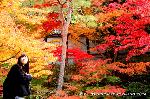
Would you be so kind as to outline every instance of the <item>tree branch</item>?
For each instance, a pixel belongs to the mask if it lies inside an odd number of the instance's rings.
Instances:
[[[4,62],[10,59],[15,57],[21,50],[19,50],[16,54],[7,59],[0,61],[0,62]]]
[[[3,42],[0,46],[1,48],[3,46]]]
[[[56,1],[62,6],[67,2],[66,0],[64,3],[59,2],[61,1],[59,0]]]

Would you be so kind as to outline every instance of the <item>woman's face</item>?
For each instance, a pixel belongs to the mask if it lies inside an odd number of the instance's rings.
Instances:
[[[28,57],[27,56],[23,56],[22,58],[21,56],[21,62],[23,65],[27,63],[28,61]]]

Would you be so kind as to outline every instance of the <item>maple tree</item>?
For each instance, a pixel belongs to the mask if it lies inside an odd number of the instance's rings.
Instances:
[[[104,60],[100,59],[94,59],[95,57],[86,53],[78,48],[67,49],[66,43],[68,38],[67,37],[69,32],[69,39],[78,45],[77,41],[78,42],[81,36],[84,36],[92,41],[99,41],[97,46],[94,48],[102,54],[110,50],[117,54],[118,52],[126,50],[128,52],[127,55],[126,60],[130,60],[131,57],[143,54],[149,51],[149,10],[149,0],[124,0],[72,0],[47,0],[41,1],[35,0],[37,1],[32,0],[32,4],[20,6],[20,0],[2,0],[0,7],[0,22],[2,23],[0,26],[0,51],[1,55],[0,59],[0,63],[1,67],[4,63],[9,63],[13,64],[16,63],[16,59],[22,52],[26,52],[30,59],[31,63],[31,67],[30,71],[34,77],[41,77],[46,74],[47,75],[53,74],[51,70],[55,67],[47,62],[61,61],[60,71],[59,76],[57,89],[61,92],[55,92],[61,96],[50,95],[50,98],[55,98],[74,99],[87,98],[86,96],[92,93],[115,93],[119,93],[117,92],[125,93],[126,89],[122,88],[122,85],[118,86],[113,82],[124,81],[130,81],[130,77],[131,77],[137,75],[148,74],[149,62],[145,63],[144,62],[136,63],[128,63],[124,64],[120,62],[115,62],[111,63],[111,59]],[[39,40],[49,34],[56,29],[60,29],[62,34],[63,44],[62,46],[55,45],[51,43],[47,43]],[[70,81],[68,85],[64,81],[64,74],[66,63],[66,58],[73,58],[75,65],[75,71],[71,71],[71,75]],[[87,95],[83,96],[71,96],[62,91],[62,85],[64,90],[78,94],[81,90],[85,91]],[[0,67],[0,71],[1,71],[6,75],[6,70]],[[4,75],[0,73],[0,77]],[[102,81],[106,80],[106,84]],[[102,83],[102,88],[99,84]],[[127,80],[125,77],[129,77]],[[109,85],[110,81],[112,85]]]
[[[80,4],[81,2],[79,1],[66,1],[66,2],[62,3],[62,1],[56,0],[57,1],[52,1],[55,2],[54,6],[55,5],[57,5],[60,10],[60,13],[58,10],[57,13],[53,13],[49,14],[53,17],[48,18],[48,21],[43,24],[43,26],[46,32],[48,32],[52,30],[51,25],[53,25],[53,27],[57,26],[59,27],[62,33],[62,37],[63,45],[62,43],[62,48],[61,52],[62,51],[61,55],[62,59],[62,63],[60,69],[61,67],[60,73],[61,71],[60,77],[62,77],[64,75],[63,71],[64,72],[65,63],[66,57],[66,50],[67,46],[66,45],[67,39],[68,27],[69,29],[69,33],[72,34],[74,34],[75,30],[74,32],[75,29],[74,28],[70,29],[69,24],[70,22],[74,22],[71,19],[71,7],[69,7],[67,8],[67,2],[70,4],[69,5],[72,3],[74,8],[75,8],[75,10],[74,10],[75,12],[80,8],[76,8],[74,7],[78,6],[79,7],[84,5],[85,4]],[[84,21],[88,22],[88,17],[90,18],[91,17],[92,22],[94,20],[96,19],[92,19],[93,17],[91,16],[87,16],[87,18],[85,17],[87,20]],[[40,7],[44,7],[44,6],[45,4],[41,4],[43,5],[35,5],[35,7],[40,8]],[[76,21],[79,20],[81,20],[80,23],[82,20],[82,17],[84,16],[76,16],[78,17]],[[89,31],[88,31],[84,34],[86,34],[86,36],[88,36],[87,34],[91,31],[90,30],[91,30],[93,30],[89,28]],[[75,35],[79,35],[75,37],[77,37],[77,38],[82,34],[78,34],[80,33],[80,31],[77,33]],[[50,4],[53,2],[50,3],[46,3],[47,6],[46,5],[45,7],[48,7],[50,5],[52,5]],[[85,2],[87,2],[87,5],[89,5],[89,1],[82,0]],[[62,83],[63,83],[63,79],[61,78],[62,79],[58,81]],[[68,12],[65,12],[64,8],[65,10],[66,8],[68,9]],[[78,30],[80,29],[79,28],[82,30],[83,26],[79,27]],[[74,38],[74,35],[73,35],[72,37],[72,35],[69,37]],[[61,25],[63,26],[59,26],[60,24],[60,23],[61,20]],[[70,32],[70,30],[72,30],[74,31],[72,32]],[[77,3],[80,5],[77,5],[75,4]],[[58,22],[59,17],[60,19],[60,21],[59,21]],[[92,31],[91,35],[93,33]],[[59,89],[61,89],[60,86]],[[77,14],[72,14],[75,15]],[[59,7],[60,5],[60,9]],[[62,87],[62,84],[61,85]]]
[[[47,20],[48,21],[43,22],[43,25],[42,25],[45,31],[46,32],[50,32],[55,29],[56,29],[60,26],[61,22],[62,21],[58,20],[59,14],[57,13],[49,13],[47,17],[48,17]]]
[[[54,94],[49,97],[51,99],[76,99],[85,98],[87,97],[79,96],[74,96],[76,95],[70,96],[68,94],[67,95],[65,91],[59,91],[56,93],[59,93],[59,96],[57,96]]]
[[[119,62],[115,62],[111,64],[107,67],[111,70],[112,70],[120,72],[120,73],[130,75],[130,76],[135,75],[145,74],[148,73],[148,69],[147,69],[150,65],[149,66],[149,62],[143,63],[145,62],[133,63],[129,63],[125,65],[125,64]]]
[[[148,69],[146,68],[149,68],[150,64],[149,62],[143,63],[145,62],[133,63],[124,64],[120,62],[108,63],[110,60],[108,59],[109,60],[104,60],[98,59],[100,60],[91,60],[87,62],[86,61],[82,61],[82,63],[78,64],[77,69],[79,73],[79,75],[72,75],[72,79],[77,81],[85,79],[86,81],[86,83],[91,83],[91,82],[95,81],[95,83],[98,79],[98,81],[102,80],[104,76],[102,75],[111,75],[112,71],[114,71],[118,72],[122,74],[126,74],[130,76],[135,75],[145,74],[148,73]],[[89,82],[88,81],[89,79]]]
[[[90,60],[87,62],[85,62],[81,61],[83,62],[79,64],[78,69],[79,75],[73,75],[72,78],[74,81],[76,78],[77,82],[79,80],[85,81],[86,84],[90,83],[95,82],[101,81],[103,79],[104,75],[109,74],[109,72],[106,66],[105,66],[107,62],[107,60],[103,61],[104,60],[99,60],[93,61],[95,60]],[[94,64],[95,63],[97,64]]]
[[[149,69],[148,69],[150,65],[149,62],[143,63],[145,62],[136,63],[132,63],[124,64],[119,62],[109,63],[109,60],[104,60],[98,59],[100,60],[89,60],[88,62],[86,61],[82,61],[82,63],[77,65],[76,73],[71,76],[71,80],[74,80],[72,81],[78,83],[73,86],[75,87],[70,86],[66,86],[68,87],[67,90],[79,92],[78,90],[87,86],[90,86],[90,89],[83,90],[89,95],[91,94],[96,95],[102,95],[106,94],[111,95],[113,94],[113,96],[117,94],[122,95],[126,94],[126,90],[129,90],[123,87],[123,84],[125,84],[126,84],[129,82],[134,82],[133,78],[131,78],[136,76],[134,75],[141,75],[149,73]],[[149,80],[145,80],[146,83]],[[116,82],[122,82],[122,84]],[[117,93],[122,93],[120,94]],[[146,77],[145,79],[147,79]],[[100,87],[101,86],[103,87]]]
[[[87,59],[92,59],[93,57],[94,56],[90,55],[78,48],[71,48],[67,49],[67,58],[72,58],[75,63],[81,63],[79,62]],[[58,57],[58,60],[61,61],[62,59],[61,55],[62,51],[62,46],[61,46],[57,47],[57,49],[52,51],[51,52],[55,55],[53,56]]]
[[[73,0],[74,8],[73,12],[72,17],[71,23],[69,27],[69,37],[68,35],[69,40],[70,40],[75,44],[78,46],[81,46],[81,43],[79,42],[81,37],[85,37],[87,39],[95,41],[98,39],[99,39],[99,35],[96,30],[97,24],[97,19],[93,14],[93,12],[95,11],[91,10],[95,8],[92,8],[91,1],[89,0]]]
[[[149,39],[148,41],[149,37],[148,31],[149,25],[148,13],[145,13],[142,9],[145,7],[149,8],[148,7],[148,2],[150,1],[143,2],[145,1],[131,1],[133,0],[124,2],[118,2],[108,3],[107,5],[98,7],[98,9],[101,9],[102,11],[100,14],[99,12],[95,13],[95,15],[98,19],[97,24],[98,22],[98,28],[90,28],[85,25],[84,22],[81,24],[74,23],[73,25],[71,24],[69,32],[70,31],[71,32],[73,37],[79,37],[79,35],[83,34],[87,34],[88,37],[90,34],[95,33],[96,29],[98,29],[104,40],[99,46],[96,46],[100,53],[104,53],[109,48],[114,49],[114,54],[118,53],[118,51],[122,50],[126,50],[130,51],[128,52],[126,60],[128,60],[133,56],[143,54],[149,49],[148,45]],[[101,60],[92,60],[87,62],[82,61],[77,64],[77,74],[72,75],[71,79],[80,83],[80,87],[77,87],[77,85],[71,86],[67,86],[68,90],[76,91],[80,89],[76,89],[78,88],[82,88],[86,86],[88,86],[88,84],[97,83],[101,82],[110,75],[110,76],[114,75],[121,78],[121,80],[125,80],[126,79],[119,76],[127,75],[126,77],[137,75],[147,74],[148,72],[147,68],[149,67],[149,63],[143,63],[145,62],[137,63],[129,63],[124,64],[119,62],[116,62],[109,64],[105,61]],[[116,91],[117,87],[116,86],[109,89],[114,88],[114,90],[105,89],[103,90],[99,89],[98,92],[111,92]],[[96,3],[102,5],[104,1],[99,0]],[[118,90],[122,90],[123,94],[125,91],[125,89],[121,88]],[[85,10],[90,12],[85,12],[89,14],[91,12],[87,9]],[[55,51],[55,54],[59,55],[58,51]],[[81,28],[85,27],[86,31]],[[97,90],[93,90],[93,92],[96,92]],[[140,13],[142,14],[139,14],[139,8],[140,9]],[[119,75],[115,75],[114,72],[117,74]],[[135,54],[135,50],[137,51]],[[101,2],[97,3],[99,1]]]
[[[66,56],[66,51],[67,47],[66,43],[67,41],[68,29],[71,19],[72,8],[71,8],[70,3],[71,1],[66,0],[68,1],[55,0],[55,1],[47,3],[43,3],[42,5],[35,5],[34,7],[38,8],[43,7],[48,7],[52,5],[55,6],[56,4],[59,10],[57,12],[59,13],[52,12],[54,13],[49,13],[48,18],[47,16],[48,20],[47,21],[42,24],[44,25],[42,25],[45,31],[46,32],[48,33],[55,29],[59,27],[60,31],[61,31],[62,39],[62,55],[61,53],[62,60],[60,68],[60,72],[58,80],[58,86],[57,90],[62,90],[64,73],[65,64]],[[64,9],[65,7],[67,10],[66,12]]]
[[[118,86],[113,86],[107,85],[109,86],[105,86],[103,90],[103,88],[99,88],[98,90],[98,88],[94,88],[90,90],[85,91],[87,92],[87,94],[100,95],[100,94],[103,95],[107,94],[111,96],[111,95],[122,96],[124,95],[126,90]]]
[[[0,58],[1,64],[8,63],[11,65],[15,64],[17,60],[15,59],[23,52],[25,52],[29,57],[30,60],[31,58],[31,68],[30,72],[33,73],[34,78],[35,77],[39,77],[46,74],[47,75],[51,74],[53,73],[49,70],[47,70],[46,71],[45,66],[48,65],[48,62],[52,61],[52,62],[56,60],[56,58],[52,56],[54,55],[47,52],[49,51],[44,50],[42,49],[49,47],[51,47],[51,49],[55,49],[56,45],[42,42],[37,39],[33,38],[36,35],[36,33],[34,36],[35,30],[32,34],[33,36],[27,35],[29,32],[27,28],[25,31],[24,26],[14,22],[22,21],[31,24],[39,24],[37,23],[42,24],[43,19],[38,18],[40,19],[35,20],[37,17],[33,15],[32,17],[27,17],[29,16],[24,14],[28,12],[28,11],[32,11],[34,10],[36,12],[47,13],[46,11],[40,10],[29,8],[21,8],[20,10],[20,1],[16,0],[17,1],[10,1],[4,0],[1,2],[0,17],[1,15],[0,23],[1,21],[0,29],[1,27],[0,34],[0,44],[1,42],[0,50],[1,56]],[[13,10],[17,10],[15,14]],[[40,35],[40,31],[36,31],[39,33]],[[9,6],[11,7],[9,9],[8,5]],[[9,5],[10,3],[12,5]],[[21,12],[24,11],[24,13]],[[20,15],[19,16],[19,17],[16,16]],[[27,19],[25,18],[26,16],[27,18]],[[30,21],[31,19],[32,21]],[[13,9],[10,9],[11,8]],[[33,20],[32,19],[33,17]]]
[[[135,56],[143,54],[149,51],[149,43],[148,45],[149,39],[149,33],[148,29],[149,23],[149,13],[147,13],[149,10],[148,5],[149,7],[149,1],[143,1],[139,0],[137,1],[127,0],[125,3],[121,4],[114,2],[116,3],[111,3],[105,8],[108,12],[105,14],[110,16],[109,17],[105,16],[102,18],[100,17],[99,21],[100,23],[106,21],[104,22],[109,24],[100,26],[100,30],[104,28],[104,32],[105,30],[107,34],[104,38],[105,42],[96,47],[98,49],[101,51],[102,50],[107,50],[105,49],[110,48],[114,49],[114,54],[118,53],[118,51],[127,50],[128,52],[126,59],[127,61],[133,56]],[[111,15],[112,11],[114,13],[113,16]],[[121,12],[115,12],[119,10]],[[108,33],[106,30],[108,30],[109,29]],[[114,31],[110,31],[110,29],[112,30]],[[110,11],[110,15],[109,13]],[[113,18],[115,19],[112,19]]]

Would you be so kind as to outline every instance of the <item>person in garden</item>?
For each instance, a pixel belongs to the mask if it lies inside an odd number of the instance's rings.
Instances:
[[[29,61],[28,57],[24,54],[22,54],[18,59],[18,60],[17,64],[13,65],[8,73],[8,74],[3,84],[3,99],[24,99],[24,96],[29,96],[31,94],[29,85],[32,78],[31,74],[29,74]]]

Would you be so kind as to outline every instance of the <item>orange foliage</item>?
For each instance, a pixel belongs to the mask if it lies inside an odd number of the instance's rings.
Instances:
[[[79,81],[83,79],[84,78],[80,75],[72,75],[71,79],[75,81]]]
[[[92,60],[78,64],[77,69],[78,67],[78,73],[80,73],[76,75],[72,75],[71,79],[78,82],[81,81],[81,80],[86,82],[86,84],[92,83],[94,82],[101,81],[105,76],[106,75],[110,75],[112,74],[111,71],[116,71],[123,74],[128,74],[130,76],[134,75],[138,75],[142,74],[147,73],[147,67],[150,67],[150,62],[144,63],[145,62],[135,63],[129,63],[126,65],[122,63],[118,62],[112,63],[111,64],[107,63],[109,61],[107,60],[102,60],[98,59],[100,60]]]
[[[87,84],[92,82],[96,82],[102,80],[104,76],[104,75],[109,74],[111,73],[108,71],[107,65],[107,61],[109,60],[104,60],[98,59],[100,60],[90,60],[87,62],[83,62],[78,66],[79,70],[79,75],[72,75],[72,78],[70,78],[77,81],[82,80],[86,81]]]
[[[95,28],[89,28],[83,25],[81,24],[83,23],[77,23],[79,24],[71,25],[70,24],[69,31],[70,35],[69,38],[70,39],[74,42],[77,43],[77,39],[78,41],[82,35],[83,37],[83,35],[88,38],[92,40],[95,39],[98,35],[96,32]]]
[[[6,76],[8,73],[8,69],[2,68],[0,65],[0,96],[1,94],[2,89],[1,91],[1,85],[3,84],[2,77]]]
[[[135,75],[140,74],[147,73],[147,71],[146,67],[149,67],[150,66],[150,62],[145,62],[147,63],[142,62],[138,63],[130,63],[126,65],[122,63],[118,62],[114,62],[116,63],[109,64],[108,67],[109,69],[117,71],[121,73],[124,73],[130,75]]]
[[[0,67],[0,72],[1,70],[0,75],[1,76],[6,76],[8,72],[8,70],[4,68]]]
[[[10,10],[12,9],[3,8],[5,9],[0,9],[0,24],[0,55],[1,53],[0,59],[0,63],[8,63],[11,65],[17,63],[17,59],[19,55],[23,52],[24,52],[28,55],[30,60],[31,60],[30,65],[31,66],[30,73],[32,73],[33,77],[39,77],[43,75],[49,75],[53,73],[49,70],[51,69],[46,69],[45,66],[48,65],[48,62],[53,62],[57,60],[58,59],[54,57],[52,53],[49,53],[49,51],[43,50],[42,49],[49,47],[51,47],[51,50],[54,50],[56,47],[56,45],[43,42],[32,37],[35,37],[27,34],[32,33],[26,29],[24,25],[24,24],[19,26],[15,23],[16,21],[15,17],[12,17],[10,13],[12,13]],[[19,6],[14,4],[14,5],[11,6],[16,8],[17,12],[19,7]],[[9,5],[9,0],[7,0],[3,5],[8,3]],[[18,12],[15,14],[17,15],[20,13]],[[39,33],[41,32],[37,31],[35,32]],[[35,33],[31,34],[34,35],[34,34]]]
[[[78,88],[76,86],[70,85],[63,85],[68,89],[66,90],[74,91],[78,91]]]
[[[74,96],[76,95],[72,96],[68,96],[65,91],[57,91],[57,94],[59,95],[54,94],[49,97],[48,99],[82,99],[78,96]]]
[[[1,96],[3,92],[3,88],[1,84],[0,86],[0,96]]]
[[[122,96],[126,91],[126,89],[124,89],[118,86],[112,86],[108,85],[106,86],[101,88],[100,86],[100,88],[96,88],[89,90],[86,91],[87,94],[92,95],[115,95]]]
[[[92,3],[96,6],[100,6],[105,0],[91,0]]]
[[[92,14],[92,9],[90,8],[85,8],[83,9],[85,14],[90,14],[88,15]]]
[[[107,28],[112,27],[116,24],[118,23],[115,22],[115,18],[116,18],[122,15],[125,11],[124,10],[120,10],[116,9],[117,10],[110,11],[103,13],[99,13],[95,15],[98,19],[97,23],[98,22],[100,24],[101,24],[98,28],[101,30],[105,33],[109,33],[107,30]]]

